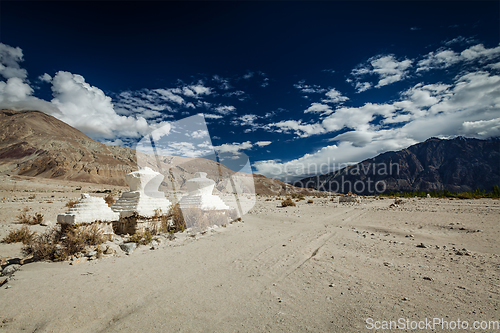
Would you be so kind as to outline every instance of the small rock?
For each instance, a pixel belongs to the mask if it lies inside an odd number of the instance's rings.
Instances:
[[[40,225],[42,226],[51,227],[49,226],[54,226],[57,224],[53,221],[49,220],[45,220],[41,222]]]
[[[70,261],[70,265],[75,265],[87,262],[88,260],[88,258],[86,257],[75,258],[71,263]]]
[[[421,244],[417,245],[417,247],[422,248],[428,248],[429,246],[423,243],[419,243]]]
[[[120,247],[125,253],[130,254],[136,249],[137,245],[136,243],[123,243],[125,244],[120,244]]]
[[[109,255],[114,253],[114,250],[108,246],[103,252],[104,254]]]
[[[405,301],[409,301],[409,298],[405,297],[403,297],[402,300]]]
[[[9,279],[5,278],[1,280],[0,281],[0,287],[7,283],[9,281],[7,280]]]
[[[7,264],[9,259],[7,258],[0,258],[0,266],[3,266]]]
[[[13,265],[6,266],[2,271],[2,276],[10,275],[12,274],[20,268],[22,266],[19,264],[11,264]]]
[[[409,235],[404,236],[408,238],[412,238],[415,236],[411,234]]]
[[[433,278],[425,276],[426,277],[423,277],[424,280],[433,281]]]
[[[384,266],[389,267],[393,266],[393,264],[389,262],[384,262],[384,264],[383,262]]]
[[[5,289],[10,289],[12,287],[9,285],[7,285]]]
[[[336,285],[332,283],[328,285],[330,286],[328,287],[334,287]]]
[[[97,255],[97,251],[94,250],[94,251],[89,252],[85,254],[85,257],[90,257],[88,258],[92,257],[95,257]]]

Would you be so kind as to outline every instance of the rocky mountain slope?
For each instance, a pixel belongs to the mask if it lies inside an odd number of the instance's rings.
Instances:
[[[359,194],[373,194],[385,188],[385,191],[430,191],[434,190],[469,191],[478,188],[490,191],[493,185],[500,185],[500,139],[487,140],[471,139],[459,137],[451,140],[432,138],[397,152],[387,152],[332,173],[306,178],[294,183],[295,186],[337,191],[343,193],[350,191]]]
[[[184,183],[198,171],[206,172],[208,177],[217,181],[217,189],[222,192],[230,191],[233,185],[243,192],[251,186],[253,177],[257,194],[283,194],[287,191],[294,190],[292,186],[263,176],[240,173],[236,174],[225,166],[211,160],[168,156],[157,157],[137,152],[132,149],[115,146],[109,146],[93,140],[81,132],[54,117],[38,111],[23,111],[1,110],[0,115],[0,174],[6,174],[84,182],[117,185],[126,185],[124,178],[125,174],[138,169],[138,155],[141,167],[148,166],[167,175],[162,185],[165,190],[175,189],[180,190],[184,189]],[[229,185],[228,180],[231,175],[238,181]]]

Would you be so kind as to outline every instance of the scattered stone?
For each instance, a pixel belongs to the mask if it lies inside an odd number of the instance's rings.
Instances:
[[[8,265],[7,264],[9,259],[7,258],[0,258],[0,266]]]
[[[328,287],[334,287],[336,285],[332,283],[328,285],[330,286]]]
[[[86,257],[79,257],[81,258],[77,258],[70,262],[70,265],[74,265],[84,263],[88,261],[88,258]]]
[[[402,300],[405,301],[409,301],[409,298],[405,297],[403,297]]]
[[[89,252],[85,254],[85,257],[91,258],[89,257],[95,257],[97,255],[97,251],[94,250],[94,251]]]
[[[54,226],[57,224],[54,221],[50,220],[44,220],[39,224],[42,226],[51,227],[49,226]]]
[[[419,243],[421,244],[417,245],[417,247],[422,248],[428,248],[429,246],[423,243]]]
[[[13,265],[6,266],[2,271],[2,276],[10,275],[17,271],[21,266],[20,264],[11,264]]]
[[[383,262],[384,266],[388,267],[392,267],[394,265],[392,263],[388,262],[384,262],[384,264]]]
[[[137,245],[136,243],[123,243],[125,244],[120,244],[120,248],[127,254],[130,254],[136,249]]]
[[[108,255],[110,255],[114,253],[114,251],[111,247],[107,246],[105,250],[104,249],[103,254]]]
[[[423,277],[424,280],[433,281],[434,281],[434,279],[430,277],[424,276],[426,277]]]
[[[414,238],[414,235],[410,234],[408,235],[407,235],[404,237],[410,238]]]

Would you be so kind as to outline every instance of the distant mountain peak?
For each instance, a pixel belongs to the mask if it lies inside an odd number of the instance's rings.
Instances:
[[[433,137],[425,141],[396,152],[387,152],[349,167],[326,174],[305,178],[293,184],[297,186],[311,187],[320,190],[331,190],[346,193],[350,191],[360,194],[376,194],[373,185],[379,183],[379,189],[384,188],[384,191],[431,191],[435,190],[468,191],[478,188],[491,191],[492,185],[500,185],[500,144],[498,138],[484,140],[472,138],[458,137],[451,139],[441,139]],[[372,186],[370,191],[368,187],[370,181]],[[353,188],[356,183],[358,188]],[[394,171],[397,166],[397,172]]]

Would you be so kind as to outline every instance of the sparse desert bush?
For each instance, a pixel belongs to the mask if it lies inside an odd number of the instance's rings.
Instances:
[[[288,199],[283,200],[281,204],[283,206],[281,207],[296,206],[295,201],[294,203],[290,197],[286,198]]]
[[[127,242],[133,242],[138,244],[139,245],[146,245],[151,243],[156,238],[153,238],[153,234],[151,231],[147,230],[143,232],[139,232],[132,235],[128,238]]]
[[[112,193],[108,193],[110,194],[107,194],[104,198],[105,201],[108,206],[111,207],[115,202],[115,201],[114,197]]]
[[[19,229],[11,230],[9,233],[2,241],[2,243],[6,243],[8,244],[18,242],[22,242],[23,244],[27,244],[32,240],[35,235],[35,232],[31,232],[28,226],[24,225]]]
[[[36,213],[32,216],[29,215],[29,208],[26,207],[22,212],[22,213],[17,216],[18,222],[22,224],[26,224],[33,225],[39,224],[44,221],[43,220],[43,215],[39,213]]]
[[[24,254],[32,255],[37,260],[64,260],[73,255],[82,252],[86,252],[88,247],[97,246],[104,242],[105,238],[101,230],[97,224],[86,225],[68,226],[62,229],[58,227],[51,228],[44,233],[39,235],[35,235],[31,241],[27,243],[23,249]]]
[[[291,198],[293,199],[297,199],[295,198],[302,200],[304,200],[304,195],[299,193],[291,193]]]
[[[180,232],[184,231],[186,229],[186,225],[182,211],[178,202],[177,204],[172,205],[168,214],[162,215],[161,220],[161,232],[167,232],[171,233]]]
[[[307,201],[308,204],[312,204],[313,203],[313,199],[312,201],[311,199]]]
[[[39,213],[35,213],[32,218],[31,220],[31,224],[35,225],[37,224],[41,224],[43,221],[43,217],[45,216]]]
[[[24,224],[29,224],[29,223],[31,219],[28,213],[29,212],[29,208],[26,207],[17,217],[19,223]]]
[[[67,202],[66,205],[67,208],[70,209],[76,204],[79,202],[76,200],[71,200]]]

